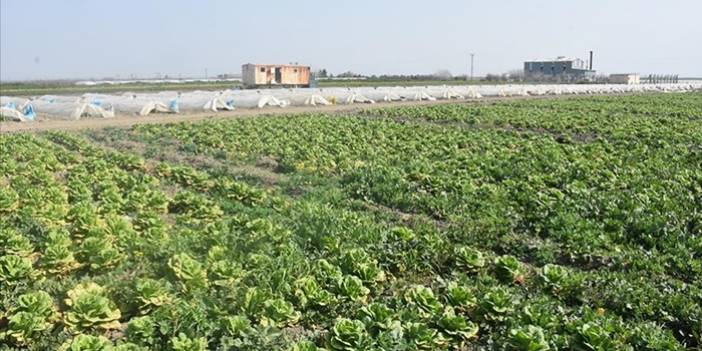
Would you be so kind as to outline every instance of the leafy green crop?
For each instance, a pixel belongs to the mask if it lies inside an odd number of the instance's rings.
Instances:
[[[697,350],[702,344],[702,94],[686,93],[531,100],[375,108],[339,115],[318,113],[166,124],[145,124],[126,129],[0,135],[0,345],[9,349],[46,350],[297,350]]]

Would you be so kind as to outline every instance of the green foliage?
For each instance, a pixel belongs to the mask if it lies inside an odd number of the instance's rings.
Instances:
[[[338,281],[337,289],[339,294],[344,297],[358,302],[365,302],[370,291],[368,288],[363,285],[363,281],[356,276],[346,275]]]
[[[111,238],[105,237],[90,237],[83,240],[79,248],[79,259],[93,270],[103,270],[116,266],[122,258],[122,256],[118,250],[113,244]]]
[[[87,335],[83,334],[78,334],[71,340],[65,342],[62,346],[60,350],[63,351],[113,351],[114,349],[113,345],[107,338],[100,336]]]
[[[363,350],[369,345],[369,339],[363,323],[359,320],[339,319],[331,329],[327,341],[327,348],[331,350],[348,351],[358,351]]]
[[[301,307],[316,306],[326,306],[334,302],[334,296],[329,291],[325,290],[318,285],[316,279],[311,276],[306,276],[296,280],[293,284],[293,289],[295,297]]]
[[[495,287],[484,294],[480,299],[478,308],[479,312],[483,319],[494,322],[504,320],[506,316],[514,311],[516,302],[514,297],[511,292],[501,287]]]
[[[76,259],[72,250],[73,242],[72,242],[68,233],[63,231],[50,231],[47,236],[43,253],[41,257],[41,265],[45,267],[50,273],[61,274],[65,274],[79,267],[80,265]],[[109,255],[104,256],[109,258]]]
[[[513,349],[523,351],[543,351],[552,349],[545,338],[543,329],[537,326],[527,325],[528,326],[512,329],[509,332],[511,340],[510,343]]]
[[[71,329],[78,331],[97,329],[105,330],[119,328],[120,326],[119,320],[121,316],[120,310],[115,305],[106,295],[105,289],[99,285],[91,282],[79,284],[69,291],[65,300],[65,304],[71,308],[64,314],[64,323]]]
[[[485,260],[484,256],[482,252],[471,247],[462,246],[456,248],[454,253],[457,267],[467,272],[475,272],[479,270],[485,266]]]
[[[32,265],[29,259],[14,255],[6,255],[0,257],[0,283],[6,286],[11,286],[28,282],[36,278],[37,274]]]
[[[362,307],[360,311],[361,319],[364,323],[367,329],[371,334],[376,335],[383,331],[387,331],[392,329],[396,326],[397,320],[392,310],[385,305],[380,303],[373,303]]]
[[[496,258],[495,263],[496,274],[502,281],[507,282],[521,282],[523,279],[523,269],[521,264],[514,256],[507,255]]]
[[[479,328],[478,325],[466,319],[462,316],[456,315],[453,309],[447,308],[441,316],[437,324],[447,336],[457,339],[459,345],[466,341],[477,337]]]
[[[181,333],[176,337],[171,339],[171,346],[173,351],[205,351],[207,348],[207,340],[201,337],[197,338],[188,338],[185,334]]]
[[[451,305],[455,308],[461,310],[469,310],[473,308],[477,305],[477,299],[471,290],[457,282],[453,281],[448,283],[446,289],[446,298]]]
[[[300,312],[296,311],[291,303],[282,299],[272,299],[274,300],[269,300],[264,303],[264,315],[261,321],[262,325],[271,325],[279,328],[288,325],[293,325],[300,319]]]
[[[154,309],[167,304],[171,302],[172,299],[167,288],[163,282],[152,279],[145,278],[137,281],[135,288],[137,303],[141,312],[146,314],[150,312]]]
[[[8,228],[4,228],[0,227],[0,256],[5,255],[13,255],[28,258],[33,254],[34,248],[29,239],[16,231]]]
[[[409,305],[415,307],[421,314],[429,316],[441,313],[443,307],[439,300],[435,296],[432,290],[427,287],[418,285],[410,288],[405,292],[404,299]]]
[[[148,316],[142,316],[140,317],[135,317],[130,320],[127,326],[126,333],[127,340],[136,344],[146,346],[155,345],[157,334],[156,324],[152,318]]]
[[[496,104],[449,104],[371,109],[338,117],[321,113],[170,124],[69,133],[7,134],[0,136],[0,344],[9,349],[52,350],[336,350],[693,350],[701,347],[702,247],[702,159],[698,145],[702,137],[702,94],[688,93],[509,101]]]
[[[542,285],[555,296],[560,297],[578,297],[581,295],[583,288],[583,280],[581,276],[564,267],[552,264],[544,265],[539,272],[539,279]]]
[[[432,350],[446,348],[448,341],[444,336],[435,329],[429,327],[425,324],[420,322],[410,322],[404,325],[404,330],[406,338],[407,338],[412,346],[418,350]]]
[[[168,265],[181,284],[182,288],[187,291],[195,291],[204,289],[208,286],[207,273],[202,264],[194,259],[186,253],[176,254],[168,260]]]

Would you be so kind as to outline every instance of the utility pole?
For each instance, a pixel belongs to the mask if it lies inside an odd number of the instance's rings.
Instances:
[[[474,79],[474,53],[470,53],[470,80],[473,81]]]

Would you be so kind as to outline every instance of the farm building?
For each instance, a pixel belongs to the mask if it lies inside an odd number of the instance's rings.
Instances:
[[[554,59],[528,61],[524,62],[524,76],[527,78],[553,78],[576,79],[581,79],[595,76],[595,71],[592,69],[591,60],[589,68],[586,61],[576,58],[572,59],[561,56]]]
[[[622,74],[609,74],[609,83],[614,84],[625,84],[629,85],[640,84],[640,75],[636,73],[626,73]]]
[[[283,65],[253,64],[249,64],[242,65],[242,81],[245,86],[250,87],[275,86],[306,87],[310,85],[310,67],[299,65]]]

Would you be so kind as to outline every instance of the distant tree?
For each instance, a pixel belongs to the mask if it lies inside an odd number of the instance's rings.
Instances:
[[[328,77],[328,73],[326,69],[322,69],[317,72],[317,76],[321,78],[326,78]]]
[[[524,72],[522,69],[516,69],[512,70],[509,70],[507,74],[509,78],[509,80],[514,81],[523,81],[525,77]]]
[[[342,78],[355,78],[362,77],[362,75],[355,73],[351,71],[347,71],[337,75],[337,77]]]
[[[444,80],[448,80],[452,78],[453,77],[450,71],[446,69],[441,69],[437,71],[433,74],[433,76],[434,78]]]

